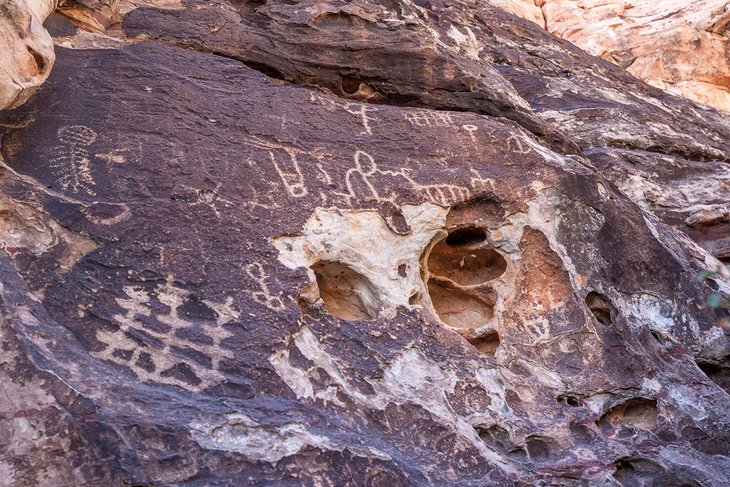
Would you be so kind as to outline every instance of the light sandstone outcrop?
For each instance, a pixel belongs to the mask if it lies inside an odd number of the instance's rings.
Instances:
[[[497,0],[490,2],[509,12],[535,22],[554,34],[571,42],[590,53],[626,68],[630,73],[652,85],[683,96],[730,112],[730,3],[726,0],[677,1],[673,0]]]
[[[58,61],[48,81],[21,108],[0,112],[0,439],[0,482],[9,485],[128,485],[519,486],[727,486],[730,482],[730,349],[726,310],[706,305],[708,296],[730,295],[730,274],[715,257],[676,229],[697,230],[696,240],[722,258],[729,229],[722,197],[728,162],[730,125],[725,114],[644,84],[622,70],[482,1],[285,1],[186,0],[173,9],[140,5],[112,16],[84,1],[86,15],[55,26]]]
[[[0,4],[0,110],[21,105],[49,75],[55,59],[52,39],[43,26],[43,21],[55,10],[56,0],[3,0]]]

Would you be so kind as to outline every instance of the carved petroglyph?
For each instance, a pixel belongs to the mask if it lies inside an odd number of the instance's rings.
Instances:
[[[233,300],[229,296],[223,304],[199,299],[186,290],[175,287],[170,276],[167,281],[150,291],[138,286],[124,286],[125,298],[117,298],[116,302],[124,311],[113,316],[118,330],[98,329],[95,338],[106,346],[103,350],[93,353],[96,357],[129,367],[133,370],[140,380],[165,383],[197,391],[202,390],[221,381],[224,377],[218,371],[220,360],[233,357],[233,352],[220,346],[221,342],[232,334],[223,327],[241,316],[232,306]]]
[[[472,142],[475,143],[477,142],[476,135],[478,129],[477,125],[465,124],[461,126],[464,130],[466,130]]]
[[[91,195],[95,194],[92,189],[96,184],[91,174],[89,147],[97,140],[97,133],[90,128],[82,125],[73,125],[60,128],[57,133],[57,138],[61,144],[55,150],[56,156],[52,159],[51,166],[60,170],[62,174],[59,179],[62,189],[76,193],[83,191]]]
[[[471,189],[455,185],[446,184],[428,185],[418,185],[414,184],[414,188],[429,202],[443,206],[449,206],[462,201],[468,200],[471,196]]]
[[[362,125],[363,130],[356,135],[360,136],[365,135],[372,135],[372,128],[370,124],[372,122],[377,122],[376,118],[369,115],[369,113],[375,112],[379,109],[363,104],[337,101],[314,94],[310,94],[310,100],[314,102],[318,102],[331,109],[333,108],[342,109],[348,113],[357,117]]]
[[[397,204],[395,190],[410,187],[414,193],[428,202],[442,206],[449,206],[468,199],[472,197],[472,189],[483,189],[482,185],[476,184],[471,188],[453,184],[423,184],[416,181],[410,174],[411,169],[386,170],[380,169],[371,155],[361,150],[357,150],[354,155],[354,167],[347,171],[345,177],[345,185],[348,193],[335,193],[344,197],[348,205],[352,204],[354,199],[373,199],[379,203],[387,202]],[[386,186],[393,188],[393,192],[387,192]],[[387,179],[387,185],[382,183]]]
[[[223,184],[219,181],[213,189],[206,189],[196,188],[186,185],[182,185],[182,187],[191,192],[196,200],[190,203],[191,206],[196,206],[201,205],[209,207],[215,214],[216,218],[221,219],[220,207],[227,208],[234,206],[233,202],[221,196],[220,197],[219,191],[222,185]]]
[[[121,210],[119,214],[111,217],[102,217],[95,215],[90,208],[83,208],[81,212],[91,223],[108,226],[123,222],[129,219],[132,214],[129,206],[125,203],[119,203],[115,206],[119,206]]]
[[[267,150],[270,156],[272,164],[283,183],[288,193],[292,196],[298,198],[306,196],[308,192],[298,158],[298,157],[308,153],[302,150],[281,144],[265,141],[257,137],[253,136],[247,142],[256,147]]]
[[[511,134],[507,139],[507,150],[513,153],[518,154],[524,155],[530,153],[532,150],[531,144],[522,136],[517,134]]]
[[[452,127],[454,124],[451,114],[447,112],[439,111],[415,110],[404,112],[405,119],[409,121],[412,126],[421,127]]]
[[[259,287],[259,291],[249,291],[250,294],[255,301],[266,306],[275,311],[280,311],[284,310],[285,306],[281,298],[277,296],[272,295],[268,286],[267,281],[269,277],[262,267],[257,261],[246,266],[246,272],[251,278],[255,280]]]

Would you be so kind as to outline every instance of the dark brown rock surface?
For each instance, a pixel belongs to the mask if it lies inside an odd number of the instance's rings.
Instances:
[[[0,430],[8,441],[0,447],[0,475],[7,485],[674,485],[723,486],[730,483],[730,396],[724,389],[730,351],[721,311],[704,304],[711,292],[730,293],[730,277],[715,258],[668,224],[697,230],[697,241],[722,257],[728,222],[701,216],[681,200],[673,208],[636,194],[652,188],[695,194],[699,205],[722,207],[730,125],[715,111],[665,94],[529,24],[488,6],[466,2],[212,2],[185,2],[184,8],[128,8],[109,32],[58,38],[57,62],[47,83],[20,109],[0,114],[3,165],[0,174],[0,281],[2,285]],[[698,273],[717,267],[719,274],[700,282]],[[721,193],[702,196],[710,180]]]

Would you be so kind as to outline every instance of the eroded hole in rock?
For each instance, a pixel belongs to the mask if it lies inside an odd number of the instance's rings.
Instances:
[[[699,368],[703,371],[708,378],[729,394],[730,394],[730,367],[725,367],[714,364],[698,363]]]
[[[539,462],[548,460],[552,457],[554,448],[554,440],[548,437],[535,435],[526,438],[527,451],[531,459]]]
[[[36,75],[44,72],[46,66],[46,62],[42,55],[34,49],[29,46],[26,46],[27,50],[32,57],[35,63],[36,67],[33,74]]]
[[[311,266],[315,274],[320,296],[324,302],[326,310],[333,315],[344,320],[364,320],[376,318],[381,307],[381,302],[368,279],[347,266],[336,262],[319,261]]]
[[[360,88],[360,81],[355,78],[347,76],[343,76],[341,80],[341,84],[343,92],[347,94],[355,94]]]
[[[657,401],[652,399],[636,398],[627,401],[614,407],[602,416],[596,424],[605,432],[612,430],[619,430],[619,435],[624,436],[623,430],[634,428],[647,430],[651,430],[656,427],[657,417]]]
[[[478,244],[486,240],[486,233],[483,229],[475,227],[465,227],[454,230],[450,233],[445,240],[446,244],[452,246],[458,246]]]
[[[502,255],[490,248],[476,247],[486,239],[486,235],[483,230],[474,228],[462,228],[454,231],[432,248],[427,260],[427,268],[432,275],[448,279],[462,286],[469,286],[478,285],[494,279],[502,275],[506,269],[506,261]]]
[[[660,475],[664,470],[661,466],[649,460],[641,459],[624,458],[614,462],[615,470],[614,477],[623,487],[642,487],[648,485],[655,485],[653,481],[657,475]]]
[[[559,395],[556,399],[559,403],[567,405],[571,407],[579,407],[583,405],[582,400],[578,397],[570,395]]]
[[[585,300],[587,306],[596,319],[601,323],[605,325],[609,325],[611,324],[616,313],[615,309],[606,297],[596,292],[589,292]]]
[[[496,351],[500,344],[500,337],[496,330],[490,330],[482,335],[468,341],[479,351],[492,358],[495,358]]]
[[[476,426],[475,429],[480,438],[493,449],[500,451],[506,451],[513,446],[510,441],[509,433],[503,428],[498,425],[493,425],[489,426]]]
[[[435,280],[430,280],[427,285],[433,306],[439,317],[443,322],[456,328],[476,328],[487,324],[493,316],[494,300],[489,303],[474,295],[463,290]]]

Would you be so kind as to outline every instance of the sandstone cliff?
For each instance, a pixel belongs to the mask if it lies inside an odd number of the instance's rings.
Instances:
[[[510,12],[537,23],[556,35],[572,42],[588,52],[626,68],[630,73],[652,85],[697,101],[730,111],[730,3],[726,0],[703,0],[690,2],[673,0],[491,0],[495,4]]]
[[[400,485],[723,486],[730,483],[730,351],[726,309],[706,305],[708,296],[730,296],[730,274],[718,258],[729,258],[730,124],[725,113],[666,93],[493,5],[471,1],[82,1],[66,2],[45,22],[56,42],[56,63],[47,82],[20,108],[0,113],[0,283],[0,436],[0,481],[8,485]]]

